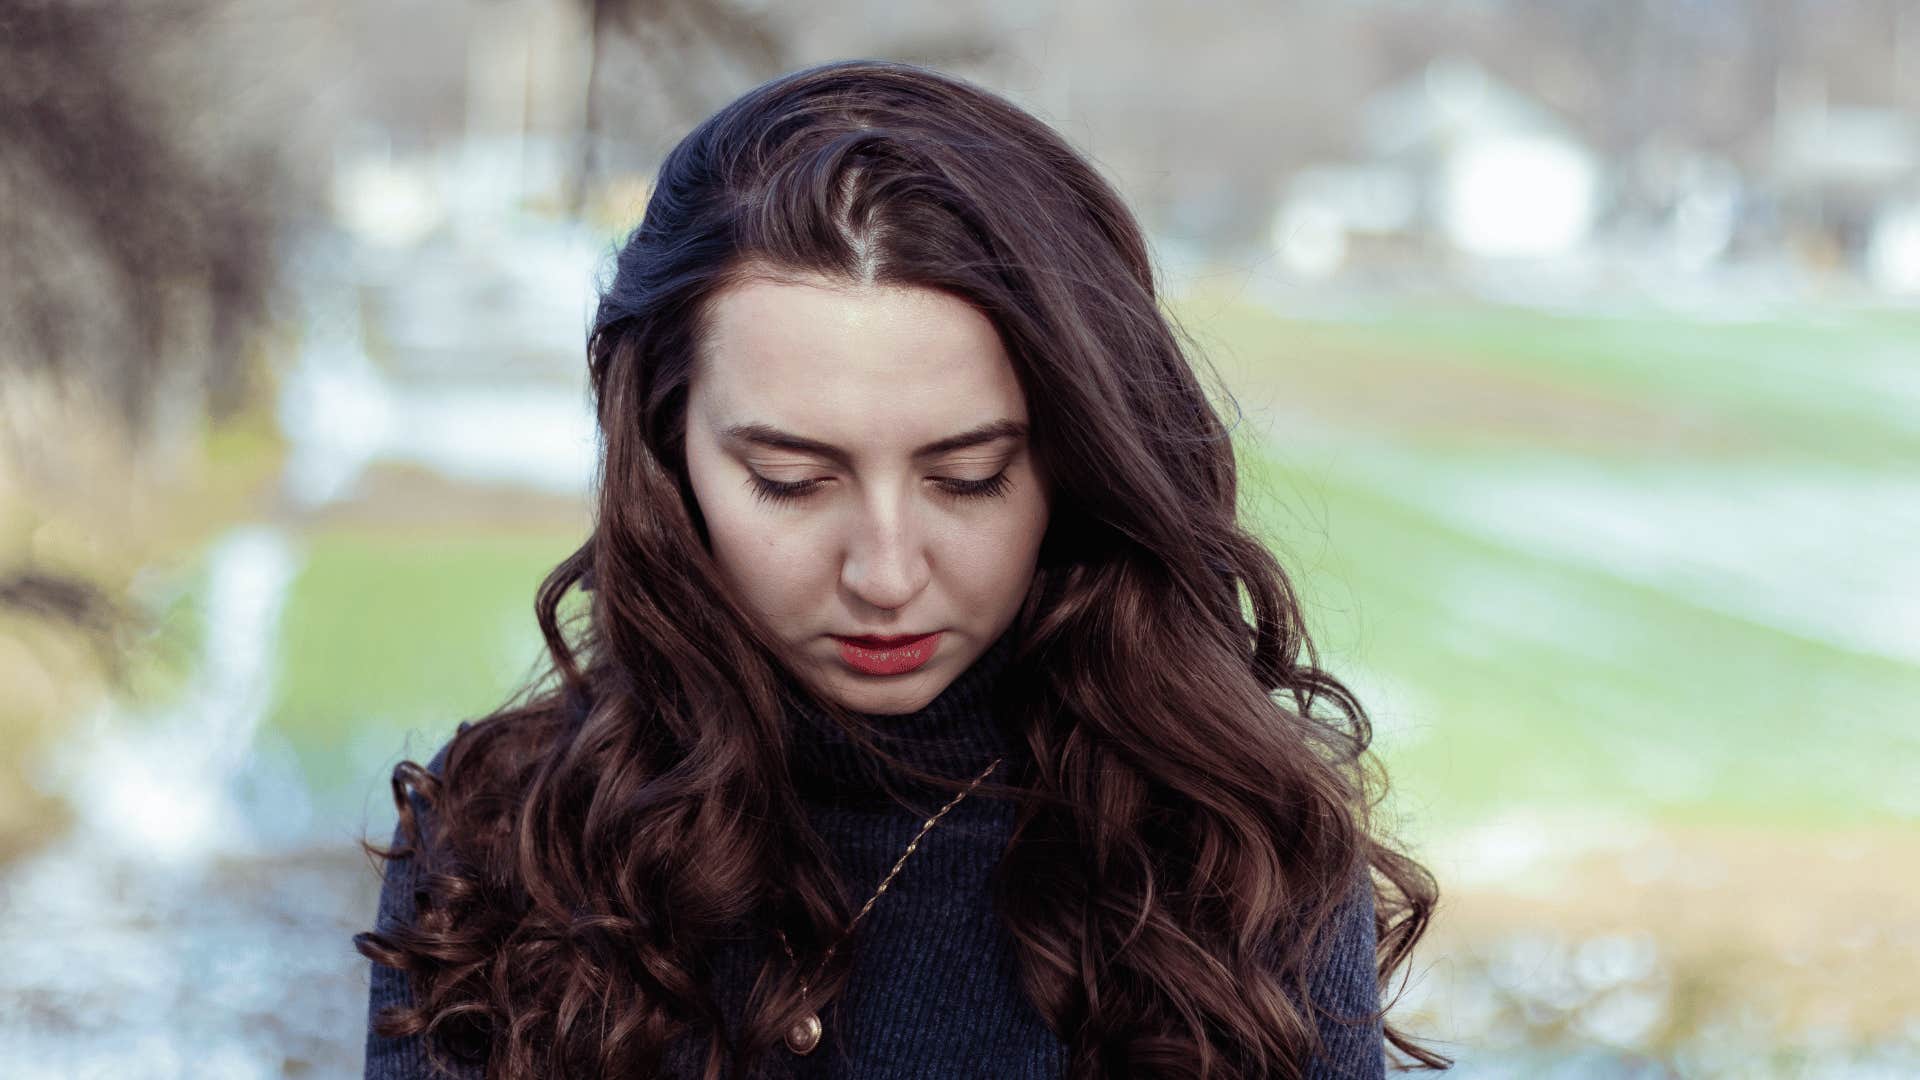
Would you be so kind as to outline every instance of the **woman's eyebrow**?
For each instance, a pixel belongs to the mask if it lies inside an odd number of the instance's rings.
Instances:
[[[723,441],[746,443],[776,449],[812,454],[833,460],[843,465],[850,464],[850,455],[839,447],[785,431],[768,424],[754,422],[731,425],[721,431]],[[1028,434],[1028,424],[1010,419],[1001,419],[982,424],[966,431],[931,442],[913,451],[914,458],[925,458],[1009,438],[1024,439]]]

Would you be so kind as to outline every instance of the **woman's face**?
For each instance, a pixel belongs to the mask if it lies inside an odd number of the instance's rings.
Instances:
[[[1048,518],[1049,498],[1028,447],[1025,397],[991,320],[961,299],[927,288],[859,285],[808,277],[785,282],[752,277],[711,297],[706,313],[711,332],[689,387],[685,452],[690,482],[709,532],[712,553],[734,588],[784,642],[796,671],[820,692],[859,712],[908,713],[931,701],[1011,624],[1029,588]],[[841,638],[937,634],[937,640],[888,652],[844,644]]]

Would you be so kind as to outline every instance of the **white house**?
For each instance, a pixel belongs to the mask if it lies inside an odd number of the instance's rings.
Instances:
[[[1444,59],[1431,62],[1419,75],[1381,90],[1361,109],[1359,146],[1365,163],[1315,166],[1293,176],[1284,191],[1274,224],[1274,241],[1284,260],[1299,273],[1329,272],[1340,264],[1348,238],[1378,231],[1428,233],[1459,252],[1490,258],[1557,256],[1582,247],[1592,230],[1600,195],[1601,162],[1555,114],[1465,59]]]

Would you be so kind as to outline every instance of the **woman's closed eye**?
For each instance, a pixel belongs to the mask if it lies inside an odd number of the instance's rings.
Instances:
[[[1004,496],[1011,483],[1006,471],[1002,470],[994,476],[979,480],[970,480],[951,478],[935,478],[937,484],[948,494],[961,498],[990,498]],[[750,472],[750,485],[756,498],[768,502],[788,502],[806,497],[827,481],[818,479],[792,482],[772,481]]]

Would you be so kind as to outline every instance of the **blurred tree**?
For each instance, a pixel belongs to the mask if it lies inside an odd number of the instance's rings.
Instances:
[[[0,366],[12,386],[23,376],[48,376],[65,392],[93,395],[110,406],[135,445],[148,441],[170,395],[187,395],[219,417],[242,405],[248,393],[247,336],[264,317],[273,264],[271,248],[275,162],[262,144],[184,146],[169,87],[154,79],[149,61],[158,37],[193,36],[212,5],[14,0],[0,9],[0,245],[9,253],[9,271],[0,281]],[[30,432],[10,422],[6,434],[16,439]]]
[[[590,188],[604,178],[608,141],[629,141],[638,130],[677,131],[692,125],[743,88],[785,70],[787,59],[782,37],[765,17],[726,0],[581,0],[588,10],[591,39],[581,163],[574,194],[576,210]],[[610,131],[614,101],[628,107],[620,110],[625,122]],[[639,90],[650,107],[634,111],[634,90]],[[640,62],[619,63],[629,51],[638,51]]]
[[[226,9],[210,0],[134,3],[115,0],[9,0],[0,6],[0,246],[8,260],[0,281],[0,498],[12,484],[46,497],[3,500],[16,521],[0,542],[0,607],[65,621],[90,635],[107,633],[110,604],[75,577],[40,567],[6,567],[35,557],[26,510],[47,500],[72,502],[90,488],[96,502],[124,497],[111,478],[123,462],[135,486],[155,481],[209,416],[218,421],[240,410],[255,394],[252,344],[264,328],[275,265],[273,247],[280,162],[266,139],[204,122],[218,113],[166,64],[190,50],[199,70],[213,68],[207,29]]]
[[[819,58],[822,42],[803,47],[808,31],[839,5],[831,3],[790,8],[744,0],[576,0],[584,5],[589,23],[590,49],[581,161],[575,188],[576,210],[590,190],[614,171],[650,171],[660,150],[721,105],[753,85]],[[1010,30],[989,10],[969,11],[958,5],[944,12],[902,10],[885,20],[864,19],[860,35],[824,45],[832,53],[871,55],[953,69],[982,68],[1003,53]]]

